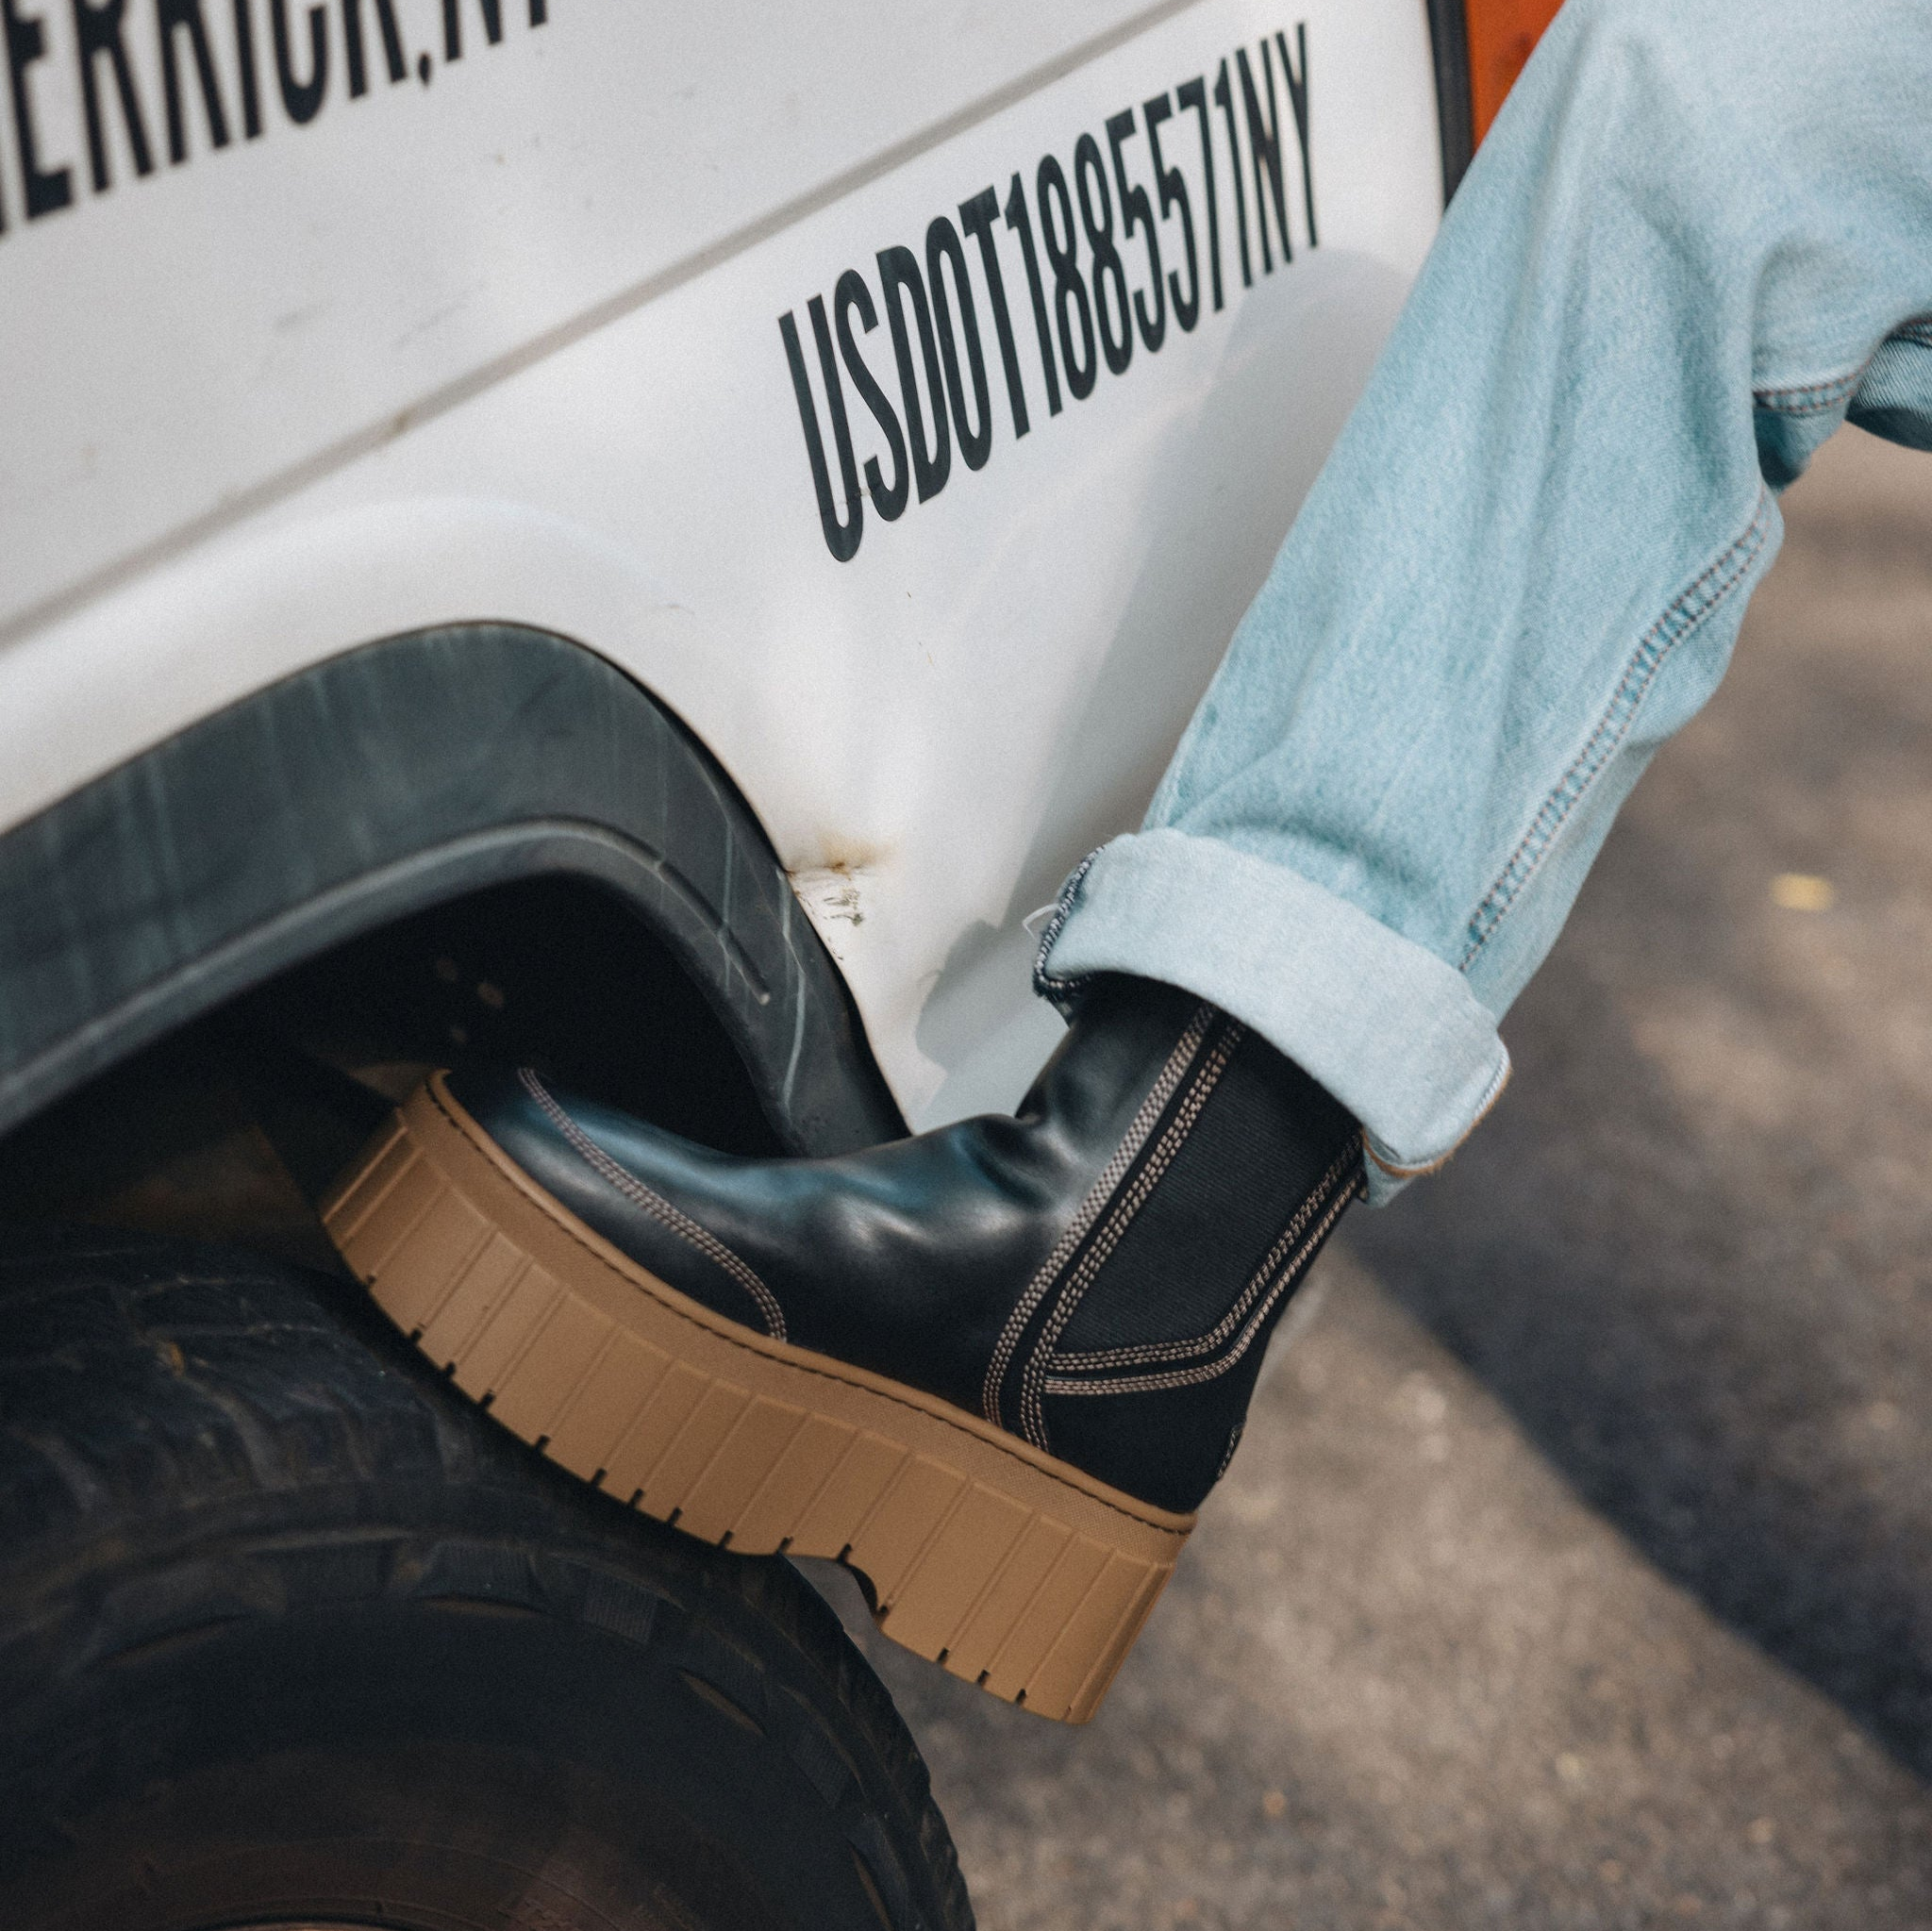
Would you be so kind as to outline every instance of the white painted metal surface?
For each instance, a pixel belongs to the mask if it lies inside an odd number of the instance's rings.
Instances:
[[[0,390],[0,827],[253,688],[364,641],[425,624],[496,617],[561,631],[609,656],[672,704],[725,763],[760,814],[852,986],[886,1074],[915,1122],[1011,1100],[1058,1024],[1027,995],[1022,922],[1086,846],[1132,822],[1362,380],[1433,232],[1440,198],[1427,36],[1418,0],[1208,0],[1137,9],[1114,0],[929,0],[886,8],[597,0],[171,1],[183,162],[175,164],[155,0],[133,0],[84,58],[68,8],[13,0],[12,92],[0,108],[0,330],[14,377]],[[958,235],[987,384],[980,409],[954,264],[943,272],[960,404],[943,484],[889,519],[896,464],[856,363],[904,437],[909,428],[878,254],[905,246],[922,285],[952,243],[927,227],[943,215]],[[858,470],[875,459],[880,489],[846,504],[816,317],[821,314]],[[987,190],[1013,358],[1007,367],[982,242],[960,208]],[[1149,191],[1166,295],[1157,321],[1146,226],[1125,232],[1122,184]],[[903,308],[918,413],[935,435],[916,303]],[[234,24],[251,21],[259,136],[249,139]],[[1144,104],[1160,100],[1170,203],[1161,217]],[[1260,125],[1279,140],[1281,213],[1243,93],[1243,56]],[[191,21],[201,23],[227,144],[216,146]],[[832,502],[828,536],[809,463],[807,421],[823,440]],[[95,192],[84,74],[92,73],[108,188]],[[1210,262],[1203,130],[1213,170],[1221,305]],[[304,108],[317,30],[328,53],[320,108]],[[1081,353],[1097,265],[1107,336]],[[1025,264],[1029,231],[1048,325],[1043,351]],[[139,173],[117,47],[152,167]],[[349,20],[360,21],[362,93],[352,93]],[[1121,288],[1143,311],[1122,354]],[[795,333],[809,408],[802,408],[782,316]],[[403,58],[391,83],[385,13]]]

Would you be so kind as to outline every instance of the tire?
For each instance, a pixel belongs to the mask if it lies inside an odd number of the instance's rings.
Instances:
[[[0,1923],[10,1931],[199,1931],[272,1923],[438,1931],[971,1931],[971,1908],[922,1763],[889,1700],[827,1608],[787,1564],[722,1555],[626,1513],[558,1474],[442,1389],[346,1284],[241,1254],[90,1233],[10,1240],[0,1251]]]

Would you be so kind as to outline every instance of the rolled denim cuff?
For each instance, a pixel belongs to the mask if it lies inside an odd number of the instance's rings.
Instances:
[[[1177,985],[1248,1024],[1329,1091],[1363,1124],[1371,1203],[1385,1204],[1412,1178],[1443,1163],[1489,1108],[1508,1078],[1509,1060],[1493,1021],[1455,968],[1338,896],[1285,868],[1211,840],[1158,829],[1119,838],[1094,853],[1070,879],[1041,946],[1038,975],[1042,993],[1063,997],[1089,974],[1114,971]]]

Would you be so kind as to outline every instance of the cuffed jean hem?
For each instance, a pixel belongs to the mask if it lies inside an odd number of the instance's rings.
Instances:
[[[1287,869],[1212,840],[1159,828],[1117,839],[1094,853],[1069,881],[1039,953],[1040,990],[1051,997],[1093,973],[1119,972],[1176,985],[1248,1024],[1335,1096],[1363,1125],[1371,1204],[1384,1204],[1412,1178],[1441,1164],[1481,1119],[1508,1079],[1509,1060],[1493,1021],[1455,968],[1345,901]]]

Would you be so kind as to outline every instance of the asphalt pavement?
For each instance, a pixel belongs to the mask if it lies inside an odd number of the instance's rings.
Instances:
[[[1787,548],[1752,609],[1731,678],[1640,785],[1551,960],[1505,1025],[1517,1074],[1489,1124],[1447,1170],[1379,1215],[1356,1212],[1269,1373],[1245,1440],[1150,1628],[1091,1726],[1066,1730],[999,1704],[873,1638],[869,1645],[925,1750],[987,1931],[1642,1926],[1923,1927],[1932,1923],[1932,461],[1845,432],[1787,499]]]

